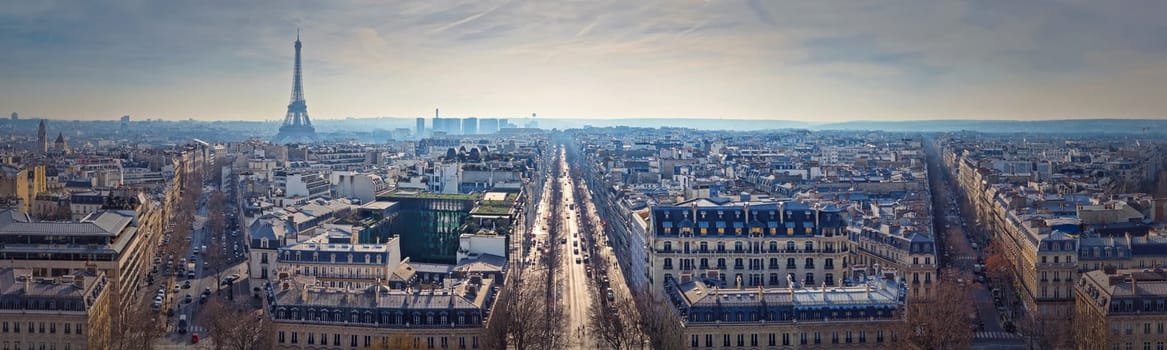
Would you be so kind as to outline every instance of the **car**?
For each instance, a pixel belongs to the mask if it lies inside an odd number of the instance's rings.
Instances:
[[[184,282],[182,286],[182,289],[187,289],[191,288],[191,282],[192,281],[188,280]]]
[[[208,294],[202,294],[199,299],[199,303],[202,304],[206,303],[208,299]]]
[[[191,339],[191,343],[193,344],[197,344],[199,342],[200,338],[199,333],[195,332],[197,333],[192,333]]]
[[[183,303],[191,303],[193,300],[191,294],[186,294],[183,300]]]
[[[186,273],[188,279],[194,279],[196,276],[195,272],[192,269],[191,271],[187,271],[187,275]]]
[[[178,293],[181,289],[180,285],[176,284],[175,284],[172,291],[174,293]]]
[[[187,330],[188,323],[187,320],[187,316],[184,314],[179,316],[178,330],[179,334],[186,334]]]
[[[211,289],[209,287],[205,287],[202,293],[203,295],[207,295],[211,294]]]
[[[578,264],[582,263],[582,259],[581,259],[577,257],[575,260],[575,263]]]

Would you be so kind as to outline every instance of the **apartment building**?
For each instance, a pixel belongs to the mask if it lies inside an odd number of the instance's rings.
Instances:
[[[61,222],[40,222],[32,220],[28,215],[12,209],[0,211],[0,268],[28,269],[35,278],[55,278],[68,275],[77,270],[95,269],[101,271],[109,281],[115,308],[124,309],[132,308],[135,289],[142,283],[154,245],[148,242],[159,229],[154,223],[159,222],[155,210],[146,211],[139,206],[140,215],[132,210],[104,210],[93,213],[79,221]]]
[[[896,338],[896,328],[902,326],[903,316],[901,312],[906,295],[903,285],[893,280],[869,278],[851,287],[815,287],[807,288],[791,287],[719,288],[715,285],[699,281],[691,281],[677,284],[676,280],[670,280],[669,295],[681,318],[684,342],[692,349],[731,349],[754,348],[777,349],[837,349],[846,348],[865,349],[889,347]]]
[[[1167,344],[1167,272],[1161,269],[1122,269],[1107,268],[1084,273],[1075,286],[1075,325],[1073,335],[1077,349],[1164,349]]]
[[[406,337],[414,349],[478,349],[483,347],[485,324],[494,300],[494,279],[471,276],[456,282],[449,278],[444,288],[395,290],[383,285],[374,285],[362,290],[297,285],[293,283],[284,283],[269,291],[270,304],[266,307],[272,318],[276,349],[340,349],[353,350],[366,349],[376,343],[387,343],[392,337]]]
[[[685,283],[695,280],[712,282],[723,287],[788,287],[791,281],[800,286],[839,286],[847,276],[848,242],[845,222],[840,209],[831,204],[810,205],[793,201],[785,202],[735,201],[724,198],[703,198],[652,208],[651,248],[649,254],[650,284],[663,287],[670,280]]]
[[[115,296],[111,288],[111,282],[101,270],[94,269],[69,271],[65,274],[53,277],[36,277],[32,269],[0,267],[0,349],[22,350],[27,349],[80,350],[93,349],[109,349]]]
[[[278,249],[278,256],[275,271],[275,276],[304,276],[313,277],[318,285],[336,288],[363,289],[389,280],[390,274],[396,271],[402,260],[398,237],[394,237],[387,242],[376,244],[350,244],[350,237],[341,237],[342,242],[330,241],[326,236],[294,244]]]

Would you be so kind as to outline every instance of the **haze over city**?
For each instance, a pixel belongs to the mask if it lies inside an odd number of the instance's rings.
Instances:
[[[288,92],[290,63],[297,27],[304,43],[305,93],[314,118],[430,116],[436,106],[449,115],[517,117],[538,113],[542,117],[614,118],[661,117],[776,119],[818,122],[857,120],[1129,118],[1162,118],[1167,102],[1160,97],[1167,77],[1164,2],[906,2],[628,1],[564,3],[513,1],[500,2],[338,3],[330,2],[164,3],[135,1],[110,3],[70,2],[9,2],[0,8],[0,106],[32,117],[107,121],[129,113],[137,118],[276,121],[282,119]]]

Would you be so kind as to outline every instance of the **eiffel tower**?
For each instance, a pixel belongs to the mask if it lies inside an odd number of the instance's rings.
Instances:
[[[291,101],[288,107],[285,119],[274,140],[281,143],[312,142],[316,140],[317,136],[309,118],[303,91],[301,69],[301,49],[302,45],[299,36],[299,30],[297,30],[297,39],[294,44],[295,52],[295,57],[293,81],[293,86],[291,96]]]

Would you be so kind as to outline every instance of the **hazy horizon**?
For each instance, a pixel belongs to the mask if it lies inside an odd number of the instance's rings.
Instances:
[[[972,120],[1164,119],[1167,101],[1158,96],[1167,84],[1167,44],[1159,35],[1167,26],[1157,15],[1167,9],[1167,3],[1144,1],[1116,5],[1092,2],[1021,3],[998,1],[975,3],[772,3],[761,1],[676,1],[553,3],[526,2],[326,3],[261,1],[253,3],[87,3],[15,2],[0,8],[0,43],[7,51],[0,58],[0,111],[59,120],[110,120],[127,114],[140,119],[277,121],[283,118],[291,87],[292,49],[297,27],[302,28],[305,91],[310,115],[315,119],[432,117],[434,108],[449,116],[523,118],[537,112],[541,119],[591,119],[664,118],[792,121],[810,123],[879,121]]]

